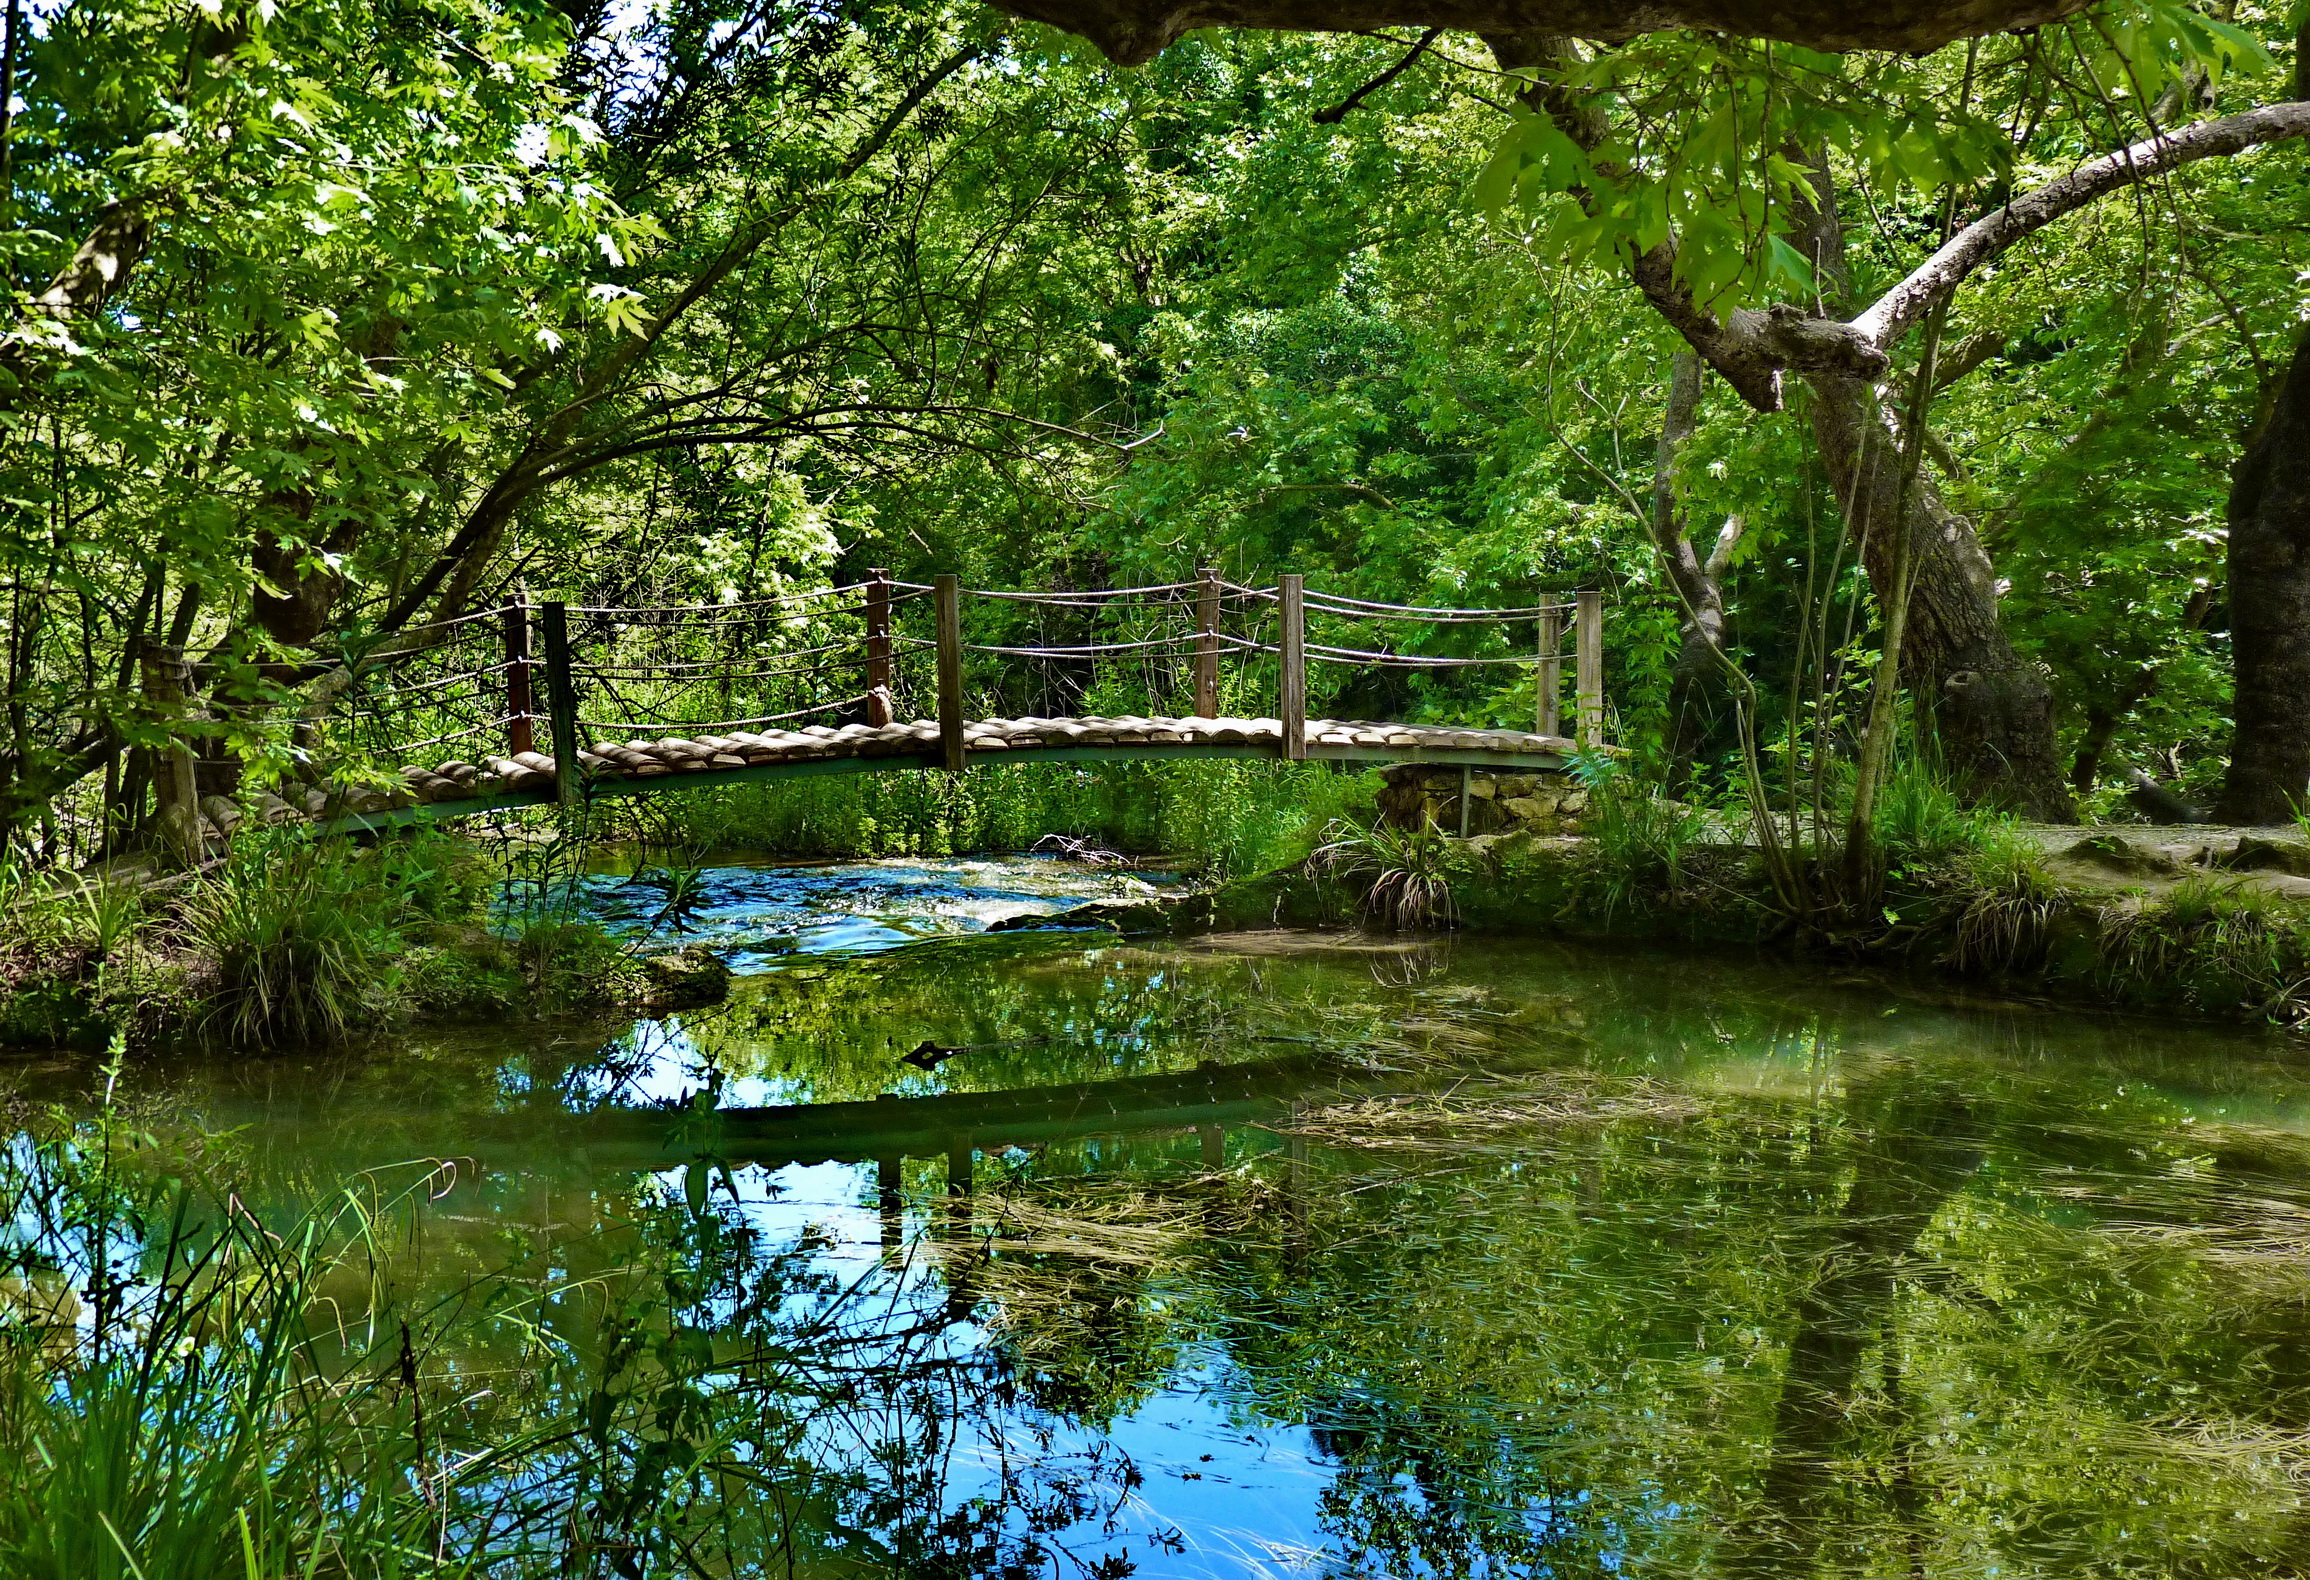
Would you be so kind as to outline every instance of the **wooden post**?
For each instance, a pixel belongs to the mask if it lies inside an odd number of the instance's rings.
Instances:
[[[903,1158],[893,1155],[877,1157],[877,1205],[881,1228],[881,1244],[885,1251],[895,1250],[903,1241]]]
[[[893,702],[890,689],[891,667],[891,586],[888,569],[872,568],[867,572],[866,641],[866,723],[877,728],[887,726],[894,721]]]
[[[534,705],[531,669],[532,657],[527,605],[518,598],[503,610],[505,655],[508,667],[506,689],[508,705],[510,755],[535,752]]]
[[[1470,836],[1473,770],[1470,764],[1461,764],[1458,815],[1458,834],[1463,840]]]
[[[1561,608],[1549,607],[1538,616],[1537,652],[1539,661],[1537,669],[1536,734],[1555,737],[1560,731],[1560,699],[1562,679],[1562,643],[1563,617]]]
[[[565,805],[580,805],[584,797],[582,768],[578,756],[578,729],[576,696],[569,652],[565,604],[554,600],[540,606],[540,627],[546,672],[549,729],[556,770],[557,800]]]
[[[172,856],[187,866],[199,863],[203,844],[194,753],[182,734],[172,732],[171,738],[153,752],[153,770],[157,820],[163,842]],[[139,655],[143,696],[157,721],[168,724],[182,723],[191,677],[180,646],[156,644],[144,647]]]
[[[1304,633],[1304,577],[1299,574],[1283,574],[1280,579],[1281,632],[1279,641],[1281,664],[1279,708],[1283,755],[1286,760],[1305,760],[1306,688]]]
[[[1197,638],[1194,669],[1195,713],[1198,718],[1218,717],[1217,678],[1219,649],[1218,632],[1222,599],[1220,575],[1216,567],[1203,567],[1200,572],[1197,599]]]
[[[950,573],[934,576],[938,710],[943,768],[952,772],[962,772],[966,766],[964,724],[959,577]]]
[[[1576,717],[1579,745],[1583,750],[1603,745],[1604,725],[1603,643],[1602,634],[1603,606],[1601,591],[1585,590],[1576,595]]]

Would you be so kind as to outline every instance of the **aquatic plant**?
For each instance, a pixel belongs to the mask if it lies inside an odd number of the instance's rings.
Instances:
[[[1349,880],[1358,887],[1357,905],[1363,913],[1390,929],[1407,930],[1452,925],[1459,913],[1452,880],[1457,858],[1454,842],[1428,817],[1409,830],[1379,823],[1367,829],[1335,824],[1332,837],[1309,856],[1311,868]]]

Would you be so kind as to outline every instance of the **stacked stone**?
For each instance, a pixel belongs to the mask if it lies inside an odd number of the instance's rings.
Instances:
[[[1498,773],[1478,768],[1468,776],[1470,803],[1466,827],[1471,836],[1520,831],[1541,835],[1576,834],[1589,798],[1586,791],[1567,773]],[[1463,779],[1460,768],[1409,764],[1384,769],[1378,804],[1386,824],[1410,829],[1429,819],[1448,833],[1457,833],[1461,826],[1460,798]]]

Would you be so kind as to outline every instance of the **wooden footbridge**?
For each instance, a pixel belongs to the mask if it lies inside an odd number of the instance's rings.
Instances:
[[[1431,763],[1529,772],[1561,767],[1577,746],[1602,742],[1604,726],[1602,595],[1590,592],[1510,610],[1399,606],[1323,593],[1288,575],[1271,588],[1236,585],[1207,570],[1194,582],[1093,591],[972,591],[948,574],[922,585],[874,571],[861,583],[733,604],[634,608],[520,602],[428,626],[345,641],[334,696],[299,729],[312,779],[254,799],[256,815],[357,828],[778,777],[1016,763],[1196,757]],[[1494,720],[1510,709],[1532,720],[1531,730],[1309,717],[1310,666],[1320,666],[1327,696],[1354,697],[1359,677],[1391,675],[1364,695],[1409,696],[1405,676],[1425,675],[1425,712],[1442,696]],[[1560,733],[1566,659],[1572,660],[1574,736]],[[1102,699],[1175,706],[1175,712],[1099,712]],[[213,797],[200,805],[209,822],[224,825],[241,811]]]

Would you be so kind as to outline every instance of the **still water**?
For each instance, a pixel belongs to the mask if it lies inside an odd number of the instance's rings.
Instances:
[[[640,1259],[637,1202],[684,1202],[716,1228],[684,1254],[722,1260],[664,1296],[702,1345],[751,1346],[756,1511],[711,1572],[1206,1576],[2262,1576],[2310,1566],[2310,1077],[2300,1045],[2249,1034],[1985,1003],[1732,958],[1606,952],[1541,941],[1270,932],[1151,943],[1086,932],[981,930],[1135,881],[1041,862],[716,870],[695,928],[743,970],[728,1004],[660,1020],[407,1039],[341,1056],[163,1064],[131,1074],[150,1113],[235,1136],[249,1200],[290,1202],[355,1173],[440,1166],[408,1254],[444,1290],[488,1276],[534,1279],[544,1322],[610,1351],[594,1290]],[[649,903],[605,879],[592,900],[605,920],[646,932]]]

